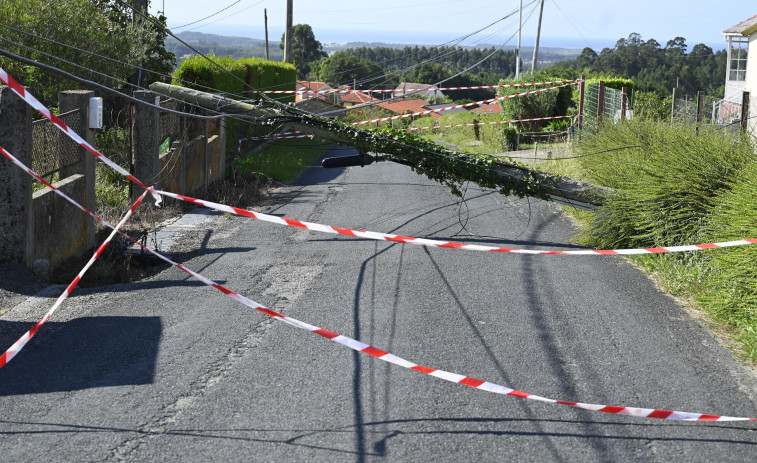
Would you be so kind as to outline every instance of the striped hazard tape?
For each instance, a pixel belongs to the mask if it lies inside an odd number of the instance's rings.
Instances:
[[[385,121],[431,114],[456,109],[484,105],[508,99],[521,97],[557,89],[578,84],[575,82],[569,83],[557,86],[530,91],[481,101],[435,109],[408,114],[393,116],[370,120],[356,122],[351,125],[361,125]]]
[[[420,238],[369,231],[341,228],[328,225],[280,217],[238,208],[161,190],[156,190],[157,194],[224,212],[281,225],[289,226],[327,233],[343,235],[375,240],[396,242],[415,245],[476,251],[542,255],[628,255],[669,253],[739,246],[757,243],[757,239],[749,239],[716,243],[650,248],[602,250],[538,250],[496,247]]]
[[[242,143],[246,141],[276,140],[289,139],[313,138],[315,136],[311,134],[302,134],[298,131],[294,131],[292,132],[288,132],[263,136],[251,137],[239,139],[238,144],[238,153],[241,153]]]
[[[757,418],[687,412],[649,408],[593,404],[547,398],[469,376],[419,365],[383,350],[349,337],[315,326],[272,310],[234,291],[223,286],[143,245],[137,241],[129,238],[150,253],[240,303],[284,323],[318,335],[335,343],[386,362],[450,382],[497,394],[511,396],[556,405],[564,405],[586,410],[634,417],[681,421],[721,421],[757,421]],[[117,232],[123,234],[119,229],[136,209],[147,192],[146,190],[115,228],[104,222],[114,230],[101,246],[90,261],[61,296],[50,311],[28,332],[0,357],[0,369],[14,357],[49,318],[78,283],[82,276]],[[21,163],[8,152],[0,148],[0,153],[30,174],[39,179],[38,175]],[[81,209],[86,211],[83,207],[48,184],[58,194]],[[97,216],[87,211],[92,216],[101,221]]]
[[[8,363],[20,352],[29,341],[51,317],[73,291],[79,283],[88,269],[92,266],[108,245],[116,233],[120,232],[120,228],[126,223],[136,210],[150,189],[148,189],[138,198],[102,244],[98,248],[92,257],[56,301],[50,310],[28,331],[0,356],[0,369]],[[69,201],[73,203],[83,210],[87,210],[68,197],[63,195]],[[7,152],[0,147],[1,152],[7,157]],[[26,168],[27,172],[32,173],[30,169]],[[39,179],[39,175],[33,174]],[[56,192],[61,193],[56,188]]]
[[[282,225],[292,226],[317,231],[369,239],[397,242],[416,245],[479,251],[548,255],[631,255],[680,252],[748,245],[757,243],[757,239],[745,239],[725,242],[663,247],[603,250],[536,250],[485,246],[443,241],[337,227],[268,215],[160,190],[149,189],[150,192],[159,203],[160,195],[226,212]],[[52,121],[64,133],[78,142],[97,157],[133,182],[145,188],[144,184],[123,169],[87,143],[26,91],[0,68],[0,79],[11,87],[14,92]]]
[[[449,125],[440,126],[418,127],[413,127],[405,129],[407,131],[413,131],[430,129],[451,128],[465,127],[489,125],[515,123],[538,121],[559,119],[572,118],[576,116],[558,116],[523,119],[497,121],[473,123]]]
[[[579,82],[571,80],[556,80],[556,81],[525,83],[476,86],[454,87],[441,87],[429,86],[421,88],[409,89],[405,88],[360,90],[346,89],[308,90],[251,90],[246,93],[281,94],[303,94],[314,95],[337,94],[374,93],[389,93],[398,92],[405,93],[422,91],[426,90],[439,91],[446,91],[469,90],[519,87],[546,85],[558,83]]]
[[[132,182],[147,190],[147,186],[116,163],[110,160],[87,142],[65,124],[54,114],[31,94],[26,90],[0,67],[0,80],[8,86],[16,94],[51,122],[60,130],[79,144],[92,154]],[[156,203],[160,202],[161,198],[151,191]]]

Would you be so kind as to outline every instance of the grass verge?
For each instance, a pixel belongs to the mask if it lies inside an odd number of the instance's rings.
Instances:
[[[317,140],[309,139],[284,139],[267,144],[258,149],[239,158],[236,163],[240,172],[245,176],[256,175],[275,181],[286,182],[293,180],[306,168],[311,165],[323,154],[327,146]]]

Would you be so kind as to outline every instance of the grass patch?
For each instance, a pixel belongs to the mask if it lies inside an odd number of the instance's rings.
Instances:
[[[320,141],[304,139],[292,139],[290,140],[281,140],[265,145],[261,148],[238,159],[237,164],[240,171],[246,176],[254,174],[277,181],[286,182],[293,180],[299,175],[302,170],[310,166],[322,155],[326,148]]]
[[[477,154],[491,154],[505,152],[506,148],[503,130],[508,126],[504,124],[494,124],[469,127],[461,127],[430,129],[421,130],[415,133],[436,142],[446,142],[464,149],[469,152]],[[467,112],[444,115],[442,118],[422,117],[415,120],[409,127],[428,127],[436,125],[452,125],[499,121],[503,120],[501,114],[474,113]]]

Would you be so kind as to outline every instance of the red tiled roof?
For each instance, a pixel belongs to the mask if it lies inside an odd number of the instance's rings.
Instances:
[[[332,89],[327,83],[318,81],[297,81],[297,86],[296,90],[308,90],[312,91],[325,90]]]
[[[377,99],[367,94],[361,93],[348,93],[340,95],[342,102],[357,104],[363,104],[370,103],[378,101]]]
[[[392,112],[398,114],[405,114],[409,112],[415,113],[425,111],[429,110],[423,106],[428,104],[425,100],[419,99],[401,99],[379,104],[377,105]],[[436,113],[432,113],[431,117],[442,117]]]
[[[494,102],[489,104],[481,106],[476,107],[470,110],[473,112],[502,113],[501,105],[497,102]]]

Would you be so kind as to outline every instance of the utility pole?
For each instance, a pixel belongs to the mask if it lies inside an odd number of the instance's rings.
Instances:
[[[544,0],[541,0],[540,6],[540,10],[538,24],[536,39],[533,57],[531,73],[535,72],[537,63],[539,44],[542,21],[544,2]]]
[[[515,76],[516,80],[520,78],[520,57],[521,41],[522,19],[522,0],[520,0],[519,15],[518,38],[518,42],[516,52],[516,74]]]
[[[132,25],[136,24],[137,20],[141,13],[147,16],[147,0],[132,0]],[[133,83],[138,87],[141,87],[142,82],[143,78],[143,74],[144,60],[140,64],[141,66],[134,74],[132,78]]]
[[[293,0],[287,0],[287,8],[286,29],[285,33],[284,56],[284,62],[291,63],[292,61],[292,48],[293,19],[292,21],[293,16],[292,12],[293,8]]]
[[[268,31],[267,10],[268,9],[264,9],[264,16],[265,38],[265,46],[266,60],[269,60],[269,48]]]

